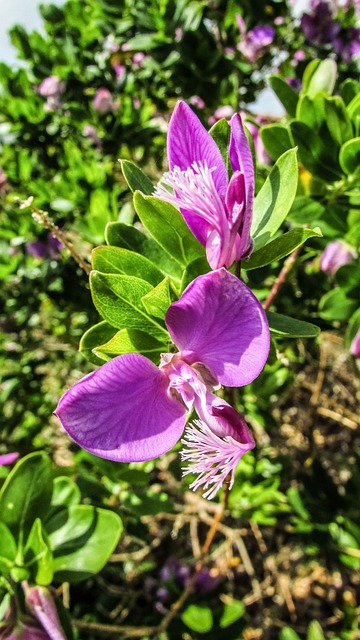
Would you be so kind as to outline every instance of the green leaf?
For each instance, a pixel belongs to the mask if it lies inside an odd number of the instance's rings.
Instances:
[[[52,488],[51,465],[48,456],[42,452],[34,452],[19,460],[6,479],[0,493],[0,509],[1,519],[16,536],[22,531],[27,534],[36,516],[41,517],[45,516],[50,506]]]
[[[4,523],[0,521],[0,573],[2,572],[6,574],[13,565],[14,564],[17,552],[17,547],[16,542],[10,530]]]
[[[297,103],[299,98],[298,94],[289,83],[284,80],[280,75],[275,74],[270,76],[270,85],[273,90],[285,108],[288,114],[293,117],[295,116]]]
[[[266,312],[269,324],[271,334],[277,338],[313,338],[319,335],[320,331],[319,327],[313,324],[280,314],[273,312]]]
[[[134,197],[134,205],[137,213],[141,221],[159,245],[184,267],[198,257],[204,256],[204,249],[194,236],[186,224],[180,212],[170,204],[151,196],[144,196],[139,192],[135,192]]]
[[[360,137],[358,137],[353,139],[349,140],[342,145],[339,155],[339,159],[340,165],[343,171],[346,175],[350,175],[360,171]]]
[[[219,623],[220,628],[226,628],[238,620],[245,614],[246,608],[243,602],[238,600],[232,600],[225,603],[224,610],[221,616]]]
[[[43,530],[40,518],[37,518],[34,522],[25,545],[24,556],[25,564],[30,571],[33,577],[33,581],[40,585],[48,585],[52,582],[53,576],[53,562],[51,550],[46,540],[46,535]]]
[[[317,59],[310,62],[307,66],[304,73],[302,83],[302,93],[306,93],[311,99],[320,92],[324,92],[330,95],[333,91],[335,86],[337,74],[337,66],[335,60],[330,59],[321,60]]]
[[[242,263],[243,268],[248,270],[265,266],[288,255],[298,247],[302,245],[306,240],[312,237],[321,237],[323,233],[318,229],[307,229],[297,228],[291,230],[269,242],[267,245],[256,251],[252,254],[248,260],[244,260]]]
[[[290,124],[291,131],[294,141],[298,146],[300,159],[306,168],[315,175],[326,181],[338,181],[341,177],[341,171],[337,164],[334,164],[329,153],[329,145],[324,141],[319,133],[312,130],[312,128],[302,122],[295,121]]]
[[[122,248],[110,246],[101,246],[94,249],[92,253],[92,268],[103,273],[112,274],[121,274],[130,275],[146,281],[155,286],[160,283],[163,278],[163,274],[153,263],[143,256],[132,251]]]
[[[294,145],[288,127],[280,124],[271,124],[263,126],[260,130],[260,135],[266,149],[271,158],[275,161],[285,152],[295,146]]]
[[[281,225],[290,209],[296,193],[298,177],[298,168],[296,154],[296,149],[291,149],[282,155],[275,164],[260,191],[256,197],[254,203],[253,219],[251,229],[251,236],[253,240],[255,250],[259,249],[266,244],[268,240],[272,237]]]
[[[166,278],[142,298],[143,305],[148,313],[163,320],[169,307],[174,300],[174,296],[171,287],[169,278]]]
[[[149,293],[153,288],[150,284],[141,279],[130,276],[120,275],[104,274],[97,272],[92,272],[90,276],[90,283],[94,305],[105,320],[118,329],[128,328],[146,332],[156,338],[162,339],[166,339],[168,335],[166,329],[160,325],[157,321],[148,315],[142,302],[142,297]]]
[[[133,192],[137,190],[141,191],[144,195],[151,195],[154,191],[154,186],[149,178],[143,172],[139,167],[130,161],[121,159],[119,160],[124,177],[129,187]]]
[[[325,212],[325,207],[320,203],[308,196],[297,196],[294,201],[288,217],[291,222],[302,225],[307,224],[315,225],[322,217]]]
[[[67,506],[75,504],[79,504],[81,499],[81,494],[80,490],[78,486],[72,479],[65,476],[59,476],[54,479],[53,486],[53,492],[51,502],[51,506]]]
[[[319,315],[324,319],[330,321],[336,321],[334,320],[342,321],[347,320],[358,307],[359,306],[358,301],[347,296],[345,292],[339,286],[324,295],[321,299],[319,305]]]
[[[114,357],[127,353],[139,353],[147,357],[158,365],[161,353],[167,351],[167,345],[155,339],[144,332],[133,330],[122,329],[115,334],[107,343],[99,346],[95,349],[95,353],[105,360],[109,360]]]
[[[280,632],[280,640],[300,640],[300,638],[296,632],[289,627],[283,627]]]
[[[77,582],[99,572],[103,567],[116,546],[123,528],[120,517],[112,511],[98,508],[88,505],[72,505],[55,515],[47,525],[50,545],[53,552],[54,562],[54,579],[61,581]]]
[[[212,612],[210,608],[192,604],[186,608],[181,616],[183,623],[190,629],[199,633],[207,633],[212,629],[213,625],[213,617]]]
[[[337,145],[340,146],[351,138],[353,134],[351,122],[345,105],[342,99],[338,96],[334,96],[332,97],[328,97],[325,101],[325,119],[332,138]]]
[[[307,636],[307,640],[326,640],[321,627],[318,621],[314,620],[309,624]]]
[[[135,227],[130,226],[123,223],[113,222],[107,224],[105,231],[105,237],[107,244],[124,248],[142,255],[155,265],[164,275],[168,275],[180,282],[182,275],[182,269],[178,262],[169,256],[159,245],[155,240],[139,230]]]
[[[209,272],[209,265],[207,260],[205,256],[204,257],[198,258],[189,264],[184,271],[180,289],[181,289],[180,293],[182,293],[187,286],[197,277],[204,274]]]
[[[209,132],[218,147],[220,151],[225,165],[227,169],[229,175],[231,171],[231,166],[229,154],[230,134],[230,127],[228,121],[224,118],[222,118],[212,126]]]
[[[118,330],[107,322],[103,321],[92,327],[84,333],[80,341],[79,349],[90,362],[97,365],[103,364],[103,361],[94,353],[94,349],[100,345],[109,341],[116,333]]]

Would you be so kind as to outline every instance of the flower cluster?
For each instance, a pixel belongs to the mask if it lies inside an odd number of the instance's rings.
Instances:
[[[264,53],[267,47],[273,42],[275,35],[275,31],[273,27],[265,25],[259,25],[247,32],[243,18],[239,15],[236,17],[241,37],[240,41],[237,48],[250,63],[255,63]]]
[[[143,461],[157,457],[170,450],[181,437],[185,429],[181,457],[188,465],[183,472],[198,475],[191,488],[204,488],[206,498],[213,498],[226,479],[233,485],[236,466],[243,454],[256,444],[243,417],[222,398],[214,393],[222,386],[239,387],[252,382],[264,367],[269,351],[269,329],[266,316],[259,301],[242,281],[226,269],[235,261],[248,256],[252,248],[250,233],[254,192],[254,171],[251,153],[239,114],[231,117],[229,155],[234,174],[229,180],[225,163],[215,142],[185,102],[178,102],[169,125],[168,140],[169,171],[155,190],[156,196],[177,206],[192,232],[205,247],[208,261],[213,270],[196,278],[185,290],[178,301],[171,304],[165,316],[165,322],[174,347],[162,354],[158,366],[139,353],[129,353],[117,356],[70,388],[60,400],[56,413],[66,431],[80,446],[101,457],[124,462]],[[199,418],[185,428],[187,418],[194,410]]]
[[[360,54],[360,30],[354,26],[343,29],[341,23],[336,17],[333,10],[337,10],[336,2],[332,4],[323,0],[311,0],[309,9],[310,11],[303,14],[301,18],[301,28],[307,40],[316,45],[320,45],[329,44],[342,59],[345,62],[349,63]],[[353,2],[348,2],[346,9],[347,11]]]
[[[59,109],[61,105],[60,100],[61,96],[65,90],[65,83],[56,76],[49,76],[44,79],[38,88],[38,92],[41,96],[46,98],[45,110],[50,111],[55,111]]]

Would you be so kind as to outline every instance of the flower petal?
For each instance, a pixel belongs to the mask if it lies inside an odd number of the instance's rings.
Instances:
[[[55,413],[68,433],[80,446],[94,454],[104,458],[126,462],[152,459],[171,449],[181,436],[186,421],[185,408],[181,403],[168,395],[168,379],[150,360],[139,354],[126,354],[114,358],[70,388],[61,399]]]
[[[227,171],[219,149],[213,139],[192,110],[185,102],[179,101],[176,105],[170,120],[167,141],[167,152],[170,171],[177,165],[181,170],[186,170],[191,166],[193,162],[203,162],[206,160],[209,168],[216,167],[213,173],[213,178],[215,186],[219,194],[223,196],[225,195],[228,180],[227,175]]]
[[[249,383],[257,377],[264,366],[268,356],[270,343],[269,328],[265,313],[257,299],[244,283],[234,275],[223,268],[196,278],[186,289],[179,300],[170,306],[166,315],[166,323],[172,339],[181,353],[181,358],[190,364],[202,362],[222,384],[228,386],[242,386]]]
[[[230,138],[229,153],[230,159],[234,172],[240,171],[244,174],[246,198],[245,208],[243,215],[240,246],[239,249],[241,257],[248,257],[251,250],[250,230],[252,219],[254,192],[254,168],[251,150],[242,124],[241,118],[239,114],[235,114],[230,121],[231,133]]]
[[[11,464],[19,457],[19,453],[15,452],[11,453],[0,455],[0,466]]]
[[[38,620],[48,635],[44,636],[50,640],[67,640],[61,626],[55,603],[49,590],[44,587],[38,586],[28,588],[26,595],[26,604],[30,611]]]

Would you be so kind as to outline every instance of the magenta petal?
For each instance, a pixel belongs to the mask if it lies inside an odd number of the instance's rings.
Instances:
[[[249,383],[257,377],[265,365],[269,351],[270,341],[268,324],[265,313],[257,299],[244,283],[234,275],[223,268],[196,278],[186,289],[179,300],[170,306],[166,315],[166,323],[172,339],[181,353],[181,357],[190,364],[201,362],[214,374],[221,384],[228,386],[241,386]]]
[[[11,453],[0,455],[0,466],[11,464],[19,457],[19,453],[15,452]]]
[[[251,249],[250,236],[250,229],[252,220],[252,216],[254,195],[254,166],[251,151],[242,123],[241,118],[239,114],[235,114],[230,121],[231,132],[229,150],[230,159],[234,172],[239,171],[244,174],[245,182],[246,201],[245,208],[243,215],[242,229],[240,247],[241,256],[247,256],[249,251],[249,245]]]
[[[168,396],[168,381],[165,375],[148,359],[138,354],[126,354],[114,358],[70,388],[61,399],[55,413],[68,433],[80,446],[94,454],[104,458],[125,462],[149,460],[159,456],[172,448],[179,439],[185,426],[185,409],[181,402]]]
[[[216,170],[212,174],[215,186],[219,194],[224,195],[226,190],[228,180],[226,167],[219,150],[213,139],[192,110],[185,102],[179,101],[176,105],[170,120],[167,141],[167,152],[170,171],[177,165],[181,170],[185,170],[195,162],[202,162],[206,161],[209,168],[216,167]]]
[[[224,266],[230,266],[235,260],[239,260],[243,257],[248,257],[251,252],[252,246],[252,241],[250,236],[250,232],[252,220],[252,209],[249,209],[247,202],[246,186],[244,174],[239,171],[235,172],[230,180],[226,196],[226,205],[234,228],[233,230],[239,235],[236,244],[236,251],[234,248],[235,255],[231,255],[231,259]],[[231,245],[234,246],[234,239]]]

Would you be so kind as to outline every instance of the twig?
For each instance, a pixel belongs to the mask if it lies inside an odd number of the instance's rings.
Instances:
[[[102,635],[115,635],[119,634],[127,638],[140,638],[149,635],[153,635],[156,630],[156,627],[137,627],[137,628],[129,626],[96,623],[79,620],[74,620],[73,622],[77,628],[87,631],[95,631]]]
[[[35,221],[44,226],[51,231],[52,235],[67,248],[71,255],[81,268],[82,268],[88,276],[91,271],[91,266],[86,262],[83,259],[75,250],[72,244],[68,239],[64,231],[55,224],[47,212],[37,208],[32,205],[32,197],[20,202],[20,208],[24,208],[28,207],[32,210],[32,215]]]
[[[325,417],[327,417],[337,422],[350,429],[355,430],[358,428],[359,424],[356,422],[332,410],[328,409],[324,407],[317,407],[316,409],[317,413]]]
[[[268,310],[274,299],[278,293],[282,285],[283,285],[288,274],[294,265],[300,252],[302,248],[302,244],[292,252],[287,260],[286,260],[284,265],[274,283],[270,291],[268,296],[263,304],[263,309]]]
[[[170,611],[163,619],[157,629],[155,636],[156,638],[167,629],[172,620],[178,613],[194,590],[198,576],[204,564],[204,562],[219,526],[224,513],[227,507],[230,489],[229,488],[229,481],[225,481],[224,485],[223,501],[220,509],[215,514],[211,525],[203,545],[201,548],[201,553],[199,558],[195,565],[195,569],[193,574],[180,597],[178,599],[171,607]]]

